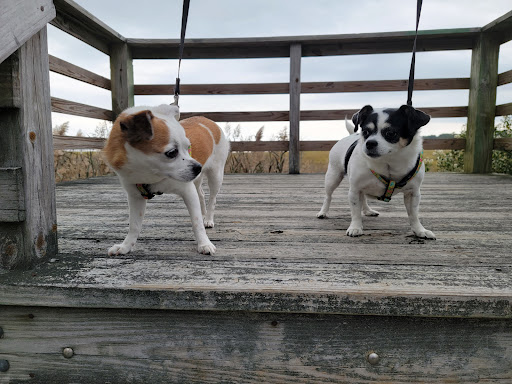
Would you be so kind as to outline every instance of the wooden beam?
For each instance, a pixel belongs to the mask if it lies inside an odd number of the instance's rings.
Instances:
[[[512,138],[496,138],[498,139],[494,139],[494,142],[493,149],[498,150],[503,150],[512,151]]]
[[[504,85],[507,84],[512,83],[512,70],[509,70],[498,75],[498,86]]]
[[[492,34],[482,33],[475,43],[472,54],[471,69],[471,83],[469,95],[468,115],[466,148],[464,156],[464,172],[469,173],[490,173],[492,168],[492,155],[495,113],[496,109],[496,92],[498,80],[498,67],[499,45]]]
[[[54,0],[57,13],[56,18],[51,21],[51,24],[93,47],[108,55],[110,45],[125,42],[125,38],[117,32],[91,14],[72,0]]]
[[[496,116],[504,116],[512,114],[512,103],[506,103],[508,104],[504,104],[496,106],[495,115]]]
[[[290,83],[289,87],[290,101],[290,105],[289,120],[290,124],[289,133],[289,174],[300,174],[300,125],[301,115],[300,104],[301,82],[301,65],[302,51],[301,44],[297,43],[290,44]]]
[[[9,168],[0,168],[0,222],[21,222],[26,219],[25,206],[25,201],[23,185],[23,171],[21,167],[13,167]]]
[[[21,168],[22,176],[24,208],[24,221],[0,223],[0,268],[29,268],[40,262],[57,254],[57,227],[51,122],[50,93],[46,26],[24,44],[7,60],[11,60],[13,92],[18,92],[19,108],[0,108],[0,120],[2,127],[2,150],[0,154],[0,168]],[[22,212],[18,212],[19,218],[22,219]],[[0,206],[7,203],[2,199]],[[16,188],[20,188],[19,182]]]
[[[302,44],[302,57],[313,56],[394,53],[410,52],[415,32],[410,30],[400,32],[352,34],[313,36],[297,36],[254,38],[204,39],[187,39],[185,43],[187,48],[184,53],[184,58],[260,58],[289,57],[289,44],[296,43]],[[420,31],[418,41],[418,51],[431,51],[471,49],[474,40],[480,32],[480,28],[467,28],[463,29],[453,29]],[[166,59],[178,57],[179,39],[126,39],[132,50],[133,59]]]
[[[250,151],[248,152],[275,151],[288,151],[289,141],[233,141],[231,144],[231,150],[235,152]],[[453,138],[455,139],[424,139],[423,144],[423,148],[426,150],[460,150],[465,148],[465,139]],[[329,151],[337,141],[300,141],[300,151]],[[505,139],[509,141],[497,143],[497,148],[502,149],[512,144],[512,139]]]
[[[51,97],[51,108],[52,112],[61,113],[79,116],[111,121],[113,120],[113,116],[112,111],[101,108],[83,104],[75,102],[54,97]]]
[[[493,34],[495,39],[498,44],[502,44],[511,40],[512,40],[512,10],[499,18],[493,21],[482,28],[482,32],[487,33]]]
[[[89,84],[97,86],[104,89],[111,90],[111,80],[104,77],[96,74],[73,64],[53,56],[49,54],[49,65],[50,71],[75,79]]]
[[[89,137],[65,136],[53,135],[53,144],[55,150],[62,150],[85,149],[103,149],[106,139],[101,138]]]
[[[274,94],[288,94],[290,85],[287,83],[254,83],[250,84],[197,84],[181,85],[181,94],[186,95],[237,95]],[[350,81],[328,82],[301,82],[301,93],[332,93],[402,91],[407,90],[407,80],[382,80],[380,81]],[[414,89],[418,91],[425,90],[438,90],[469,89],[469,78],[448,78],[446,79],[416,79],[414,83]],[[148,85],[134,85],[134,95],[174,95],[174,84],[156,85],[146,84]]]
[[[120,44],[113,44],[110,48],[111,85],[112,87],[112,104],[113,120],[125,109],[134,105],[134,93],[133,64],[130,49],[126,43]]]
[[[56,12],[52,0],[39,0],[35,2],[32,0],[2,0],[0,16],[0,63],[4,61],[36,33],[46,26],[55,16]]]

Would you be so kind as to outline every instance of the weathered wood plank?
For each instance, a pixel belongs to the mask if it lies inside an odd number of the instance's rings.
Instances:
[[[348,81],[326,82],[301,82],[301,93],[343,93],[348,92],[377,92],[402,91],[407,90],[407,80],[381,80],[379,81]],[[290,83],[253,83],[251,84],[190,84],[181,86],[181,93],[185,95],[227,95],[250,94],[289,94]],[[455,78],[451,79],[415,79],[415,90],[436,90],[469,89],[469,78]],[[134,95],[174,95],[174,84],[158,85],[146,84],[148,85],[134,85]]]
[[[289,121],[289,111],[258,111],[256,112],[187,112],[181,113],[181,118],[186,118],[198,115],[204,116],[218,122],[234,122],[257,121]],[[358,111],[357,109],[340,109],[336,110],[302,110],[300,115],[301,121],[324,120],[344,120],[346,116],[350,116]],[[468,107],[464,106],[458,107],[417,107],[432,117],[466,117],[468,112]]]
[[[59,185],[58,202],[62,252],[56,261],[34,271],[0,274],[1,305],[71,306],[188,309],[269,311],[286,311],[312,313],[383,314],[433,316],[512,317],[512,300],[510,252],[512,220],[503,205],[512,198],[511,177],[428,173],[422,189],[421,219],[425,226],[436,233],[438,241],[426,241],[412,238],[401,196],[388,203],[370,201],[370,205],[381,212],[380,218],[363,218],[367,236],[352,239],[344,234],[350,220],[347,198],[348,184],[343,182],[333,198],[332,219],[318,221],[316,214],[323,200],[323,175],[227,175],[217,206],[216,227],[207,231],[219,251],[214,255],[199,255],[196,250],[189,218],[182,200],[167,194],[149,201],[142,233],[135,251],[125,256],[106,256],[107,248],[121,239],[127,229],[128,217],[126,198],[116,178],[101,178]],[[489,190],[493,191],[493,199],[489,199]]]
[[[498,75],[498,86],[504,85],[510,83],[512,83],[512,70],[509,70]]]
[[[301,112],[300,105],[301,83],[301,68],[302,48],[300,43],[293,43],[290,47],[290,82],[289,86],[290,102],[289,120],[290,124],[289,129],[289,174],[296,174],[300,173],[300,130]]]
[[[54,135],[53,137],[54,149],[59,150],[82,149],[103,149],[106,140],[102,138],[87,137],[83,137],[67,136]]]
[[[497,138],[499,139],[494,139],[494,142],[493,149],[500,150],[508,150],[508,151],[512,150],[512,138]]]
[[[54,149],[62,150],[69,149],[102,149],[106,139],[83,137],[67,136],[53,135]],[[235,152],[240,151],[288,151],[289,147],[288,141],[235,141],[231,143],[231,150]],[[425,139],[423,145],[424,149],[449,150],[465,148],[465,139]],[[337,141],[300,141],[300,151],[329,151]],[[507,147],[508,139],[498,139],[499,141],[495,143],[495,149],[502,149]]]
[[[52,0],[40,0],[36,2],[32,0],[3,0],[1,5],[2,11],[0,14],[0,64],[11,55],[36,33],[46,26],[46,24],[55,17],[56,13]]]
[[[56,10],[56,18],[51,21],[51,24],[108,55],[110,45],[124,42],[125,38],[117,32],[91,14],[72,0],[53,0]]]
[[[409,52],[414,38],[415,31],[355,34],[312,36],[295,36],[255,38],[203,39],[187,39],[185,43],[187,48],[183,58],[258,58],[289,57],[289,48],[291,43],[300,43],[302,47],[302,56],[342,55],[355,54],[371,54]],[[467,28],[465,29],[420,31],[418,41],[418,51],[454,50],[471,49],[474,39],[480,34],[480,28]],[[178,57],[179,39],[126,39],[132,49],[133,59],[165,59]]]
[[[329,316],[232,312],[228,313],[161,311],[127,311],[12,307],[1,310],[0,318],[5,334],[1,345],[2,357],[10,362],[10,370],[0,375],[9,382],[66,383],[83,381],[85,376],[89,382],[127,383],[208,383],[231,382],[258,383],[381,383],[442,382],[447,381],[508,383],[512,378],[509,367],[512,361],[508,351],[512,346],[512,329],[509,321],[501,320],[478,321],[465,319],[438,319],[333,315]],[[62,358],[63,347],[71,347],[75,353],[71,359]],[[380,358],[376,366],[368,363],[368,354],[376,352]]]
[[[0,223],[0,268],[27,268],[49,258],[57,253],[57,233],[53,159],[53,151],[51,125],[50,93],[46,26],[23,44],[10,59],[16,75],[12,80],[13,93],[19,93],[15,98],[20,102],[19,108],[0,109],[0,121],[2,121],[2,142],[6,144],[0,155],[0,168],[21,167],[23,174],[25,220],[19,223]]]
[[[113,113],[112,111],[97,107],[83,104],[67,100],[54,97],[51,97],[51,108],[52,112],[62,113],[67,114],[80,116],[94,118],[104,120],[113,121]]]
[[[134,95],[133,64],[129,46],[125,43],[120,44],[115,44],[111,45],[110,50],[111,85],[112,87],[112,106],[113,120],[125,109],[134,105]]]
[[[504,116],[512,114],[512,103],[506,103],[508,104],[497,105],[495,111],[495,115],[498,116]]]
[[[488,24],[482,28],[482,32],[487,33],[492,33],[495,37],[498,43],[502,44],[512,39],[512,10],[504,15]]]
[[[111,89],[111,83],[110,79],[108,79],[66,61],[53,56],[49,54],[49,65],[50,71],[96,86],[109,90]]]
[[[0,168],[0,222],[20,222],[25,220],[25,200],[23,185],[23,173],[21,167],[17,167],[15,168]]]
[[[464,172],[469,173],[490,173],[492,166],[492,154],[496,105],[496,96],[498,77],[498,67],[499,45],[491,33],[482,33],[476,41],[473,48],[471,66],[471,83],[469,95],[466,147],[464,155]]]

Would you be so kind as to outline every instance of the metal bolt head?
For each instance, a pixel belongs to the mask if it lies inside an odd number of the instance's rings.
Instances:
[[[0,372],[7,372],[9,368],[9,362],[6,360],[0,359]]]
[[[62,353],[65,358],[71,358],[74,354],[73,348],[67,347],[63,349]]]
[[[367,360],[368,358],[368,362],[372,365],[376,365],[379,361],[379,359],[380,359],[378,354],[374,352],[373,352],[369,354]]]

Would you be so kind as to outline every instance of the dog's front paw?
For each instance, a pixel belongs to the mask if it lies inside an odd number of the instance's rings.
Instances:
[[[122,244],[117,244],[108,249],[108,254],[109,256],[116,255],[125,254],[129,253],[132,249],[133,246],[124,244],[125,243],[120,243]]]
[[[327,213],[326,213],[322,211],[321,211],[319,212],[318,212],[316,216],[318,217],[316,218],[323,219],[327,218]]]
[[[215,253],[216,249],[216,247],[210,242],[208,242],[208,243],[200,245],[198,245],[198,251],[199,253],[208,255],[208,254],[212,255]]]
[[[213,228],[214,226],[214,220],[212,219],[210,220],[205,218],[203,221],[204,221],[204,227],[207,228]]]
[[[363,231],[362,227],[354,227],[350,226],[347,230],[346,234],[351,237],[356,237],[361,236],[363,235]]]
[[[435,234],[431,231],[424,229],[423,229],[419,231],[414,231],[414,235],[419,238],[435,240],[436,238]]]

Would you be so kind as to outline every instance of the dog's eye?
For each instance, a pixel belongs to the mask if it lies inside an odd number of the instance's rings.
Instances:
[[[388,140],[392,141],[397,140],[399,135],[398,134],[397,132],[389,130],[387,130],[383,132],[384,137]]]
[[[174,158],[178,155],[179,151],[175,148],[170,150],[166,152],[165,151],[165,155],[169,158]]]

